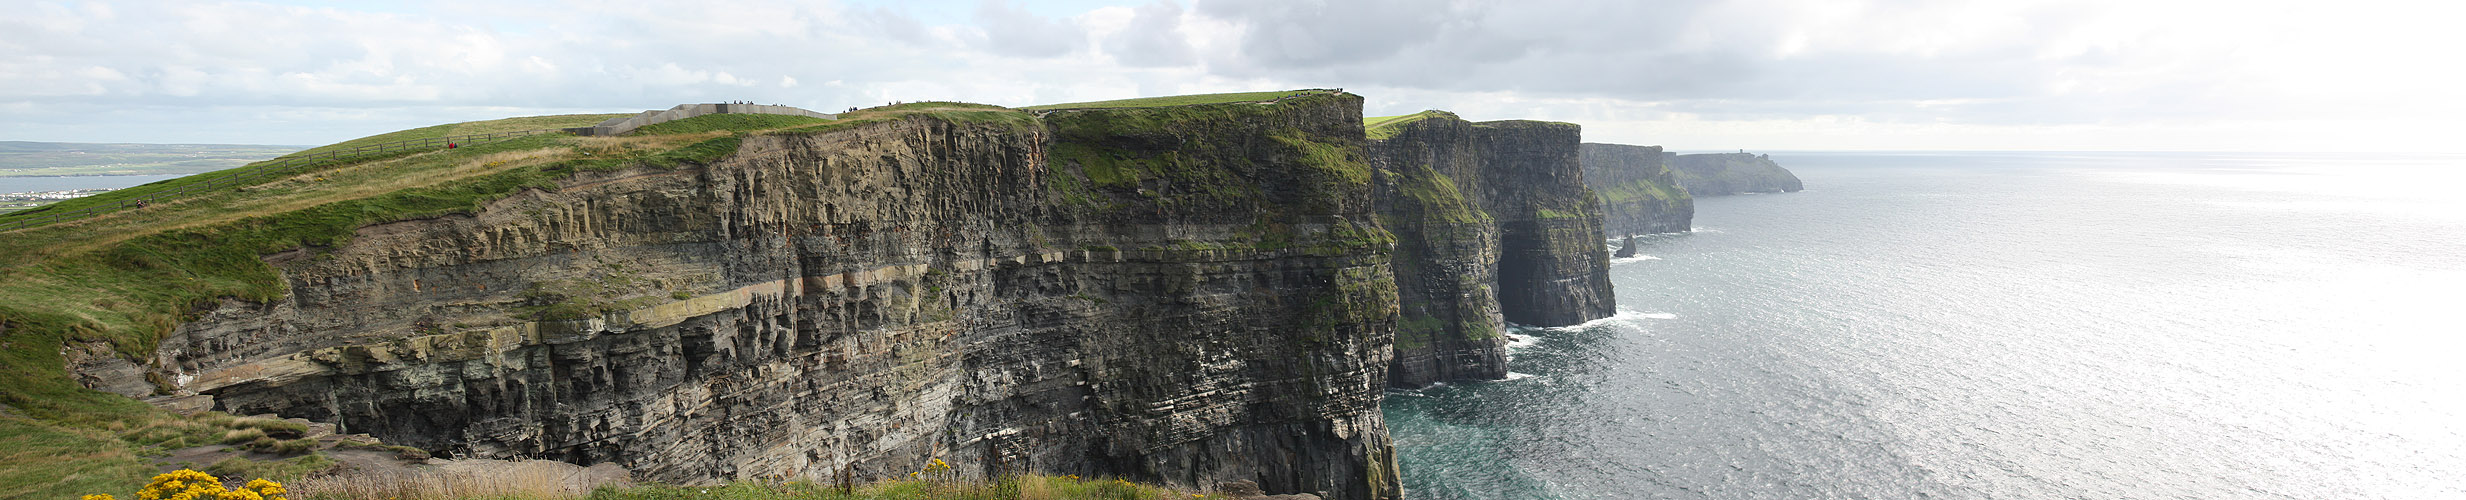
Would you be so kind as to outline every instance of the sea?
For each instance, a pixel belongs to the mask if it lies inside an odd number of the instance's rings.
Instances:
[[[1640,255],[1611,264],[1619,315],[1574,327],[1514,329],[1510,379],[1389,392],[1385,407],[1409,499],[2466,499],[2466,194],[2466,155],[2121,153],[1773,153],[1808,186],[1796,193],[1697,198],[1693,232],[1645,237]]]
[[[187,174],[165,175],[64,176],[0,177],[0,194],[45,192],[90,189],[118,189],[182,177]]]

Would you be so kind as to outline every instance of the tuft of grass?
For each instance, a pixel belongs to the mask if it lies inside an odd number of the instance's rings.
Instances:
[[[247,444],[262,439],[270,439],[262,430],[253,428],[229,430],[221,437],[221,443],[234,445]]]
[[[603,485],[588,482],[597,478],[578,473],[578,467],[554,461],[525,460],[490,464],[486,467],[433,468],[372,473],[350,473],[310,478],[290,483],[291,497],[307,500],[319,499],[468,500],[495,499],[555,500],[580,498]],[[622,479],[614,479],[614,484],[625,484]]]
[[[83,494],[106,491],[132,490],[154,473],[154,469],[130,447],[119,440],[90,428],[69,427],[12,416],[0,416],[0,495],[9,498],[74,498]]]
[[[305,455],[281,460],[263,461],[239,457],[228,458],[210,465],[200,471],[224,478],[261,478],[279,482],[289,483],[315,473],[331,469],[341,464],[319,453]]]
[[[280,419],[262,418],[252,418],[233,419],[229,425],[235,428],[253,429],[261,431],[264,435],[287,439],[302,437],[308,428],[305,424]]]
[[[1182,95],[1071,103],[1051,104],[1024,107],[1019,109],[1038,110],[1157,107],[1254,102],[1266,102],[1299,95],[1331,93],[1335,91],[1323,89],[1301,89],[1280,91],[1227,93]]]

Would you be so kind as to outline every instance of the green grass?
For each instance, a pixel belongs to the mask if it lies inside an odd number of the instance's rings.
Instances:
[[[1365,133],[1369,139],[1378,140],[1390,138],[1401,131],[1403,125],[1430,118],[1436,118],[1459,119],[1453,113],[1437,110],[1428,110],[1412,114],[1364,118]]]
[[[710,162],[734,153],[741,142],[737,136],[619,139],[645,148],[607,152],[607,139],[541,135],[465,148],[418,153],[341,165],[309,175],[278,177],[249,190],[216,190],[174,203],[18,231],[0,239],[0,402],[16,417],[0,427],[0,443],[19,443],[17,454],[0,452],[0,471],[53,471],[13,480],[0,473],[0,495],[22,490],[65,499],[98,490],[85,485],[112,483],[132,487],[142,474],[128,472],[134,451],[160,436],[95,437],[95,429],[143,427],[166,415],[136,400],[86,389],[67,377],[61,346],[96,341],[131,359],[150,359],[157,341],[191,311],[227,297],[268,303],[286,293],[279,274],[260,256],[301,247],[326,248],[346,243],[360,227],[376,223],[475,211],[486,203],[529,189],[556,189],[557,181],[581,171],[611,170],[637,164],[663,168]],[[247,425],[275,435],[297,425],[272,420]],[[584,157],[571,151],[592,146],[607,154]],[[58,470],[93,471],[89,476]]]
[[[131,491],[153,473],[153,469],[126,444],[107,436],[99,436],[91,429],[72,429],[19,417],[0,417],[0,499],[70,499],[89,493],[126,490]]]
[[[338,463],[319,452],[285,459],[268,461],[254,460],[242,457],[232,457],[219,461],[199,470],[223,478],[246,478],[242,479],[226,479],[228,485],[237,486],[251,479],[261,478],[281,482],[295,481],[310,473],[333,468]]]
[[[368,136],[309,149],[296,154],[309,154],[385,143],[446,137],[530,130],[567,128],[592,126],[612,118],[631,116],[631,112],[618,114],[587,114],[522,117],[446,124],[404,130]]]
[[[1287,129],[1271,135],[1272,139],[1302,152],[1302,163],[1336,179],[1358,186],[1366,186],[1372,178],[1370,168],[1357,147],[1349,148],[1339,144],[1315,140],[1298,130]]]
[[[1109,108],[1138,108],[1270,101],[1292,96],[1317,93],[1324,94],[1330,91],[1317,89],[1298,90],[1184,95],[1041,105],[1024,107],[1019,109],[1036,110]]]
[[[1535,219],[1567,219],[1584,217],[1581,212],[1568,212],[1544,208],[1536,209]]]
[[[295,156],[383,143],[464,135],[593,125],[610,117],[626,115],[558,115],[554,116],[525,117],[438,125],[375,135],[310,149],[289,156]],[[265,163],[259,162],[242,167],[160,181],[62,201],[45,206],[40,210],[29,210],[0,214],[0,220],[10,220],[17,217],[34,217],[116,203],[215,179]],[[295,171],[313,171],[335,165],[365,162],[371,160],[417,154],[421,151],[404,151],[326,162],[320,166],[309,166]],[[277,180],[281,176],[270,176],[256,180],[256,185]],[[219,187],[209,191],[228,191],[236,187]],[[196,197],[198,192],[180,195],[182,199]]]
[[[1492,220],[1489,215],[1467,199],[1451,179],[1424,165],[1413,165],[1410,171],[1398,172],[1395,176],[1397,190],[1416,205],[1423,221],[1449,223],[1477,223]]]
[[[706,115],[659,123],[641,127],[630,133],[635,135],[686,134],[725,131],[751,131],[775,129],[832,122],[828,119],[795,115],[733,114]]]
[[[1645,179],[1639,179],[1610,186],[1597,192],[1604,203],[1615,204],[1646,200],[1674,201],[1691,199],[1690,194],[1674,186],[1664,186]]]
[[[871,123],[915,117],[927,117],[955,123],[972,124],[988,124],[1025,130],[1042,126],[1033,113],[1000,106],[958,102],[932,101],[910,103],[861,109],[839,115],[839,121],[815,126],[781,130],[776,133],[812,133]]]

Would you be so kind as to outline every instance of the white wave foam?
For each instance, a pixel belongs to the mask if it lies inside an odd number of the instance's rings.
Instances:
[[[1614,258],[1609,261],[1610,264],[1615,265],[1652,260],[1660,260],[1660,257],[1639,254],[1635,256],[1630,257]]]
[[[1511,354],[1515,351],[1527,348],[1538,343],[1539,337],[1532,335],[1519,335],[1507,332],[1504,336],[1508,341],[1505,347]]]
[[[1577,325],[1541,328],[1537,328],[1533,330],[1546,331],[1574,331],[1598,327],[1613,323],[1635,323],[1640,320],[1649,319],[1661,320],[1674,319],[1678,316],[1673,313],[1650,313],[1634,311],[1622,308],[1612,316],[1593,320]]]
[[[1505,378],[1501,381],[1513,381],[1536,377],[1535,375],[1515,372],[1509,372]]]

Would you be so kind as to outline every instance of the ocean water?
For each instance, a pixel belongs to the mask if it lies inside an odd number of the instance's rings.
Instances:
[[[181,177],[186,174],[173,175],[78,176],[8,177],[0,177],[0,194],[15,193],[61,191],[83,189],[118,189]]]
[[[1993,153],[1773,154],[1807,182],[1804,193],[1699,198],[1695,232],[1649,238],[1640,257],[1612,264],[1621,315],[1581,326],[1517,331],[1509,380],[1390,392],[1386,408],[1410,499],[1693,498],[1717,499],[2122,498],[2271,499],[2466,498],[2466,203],[2466,156]]]

